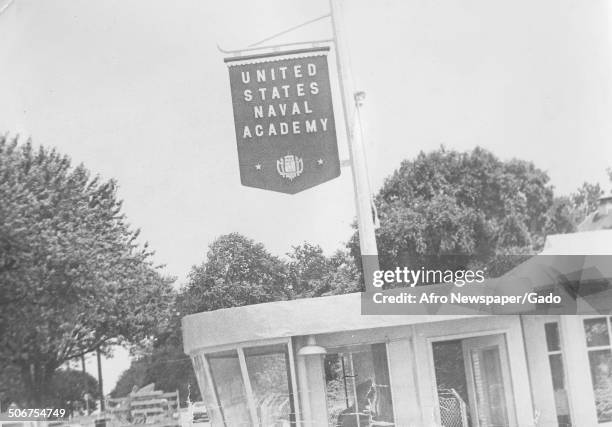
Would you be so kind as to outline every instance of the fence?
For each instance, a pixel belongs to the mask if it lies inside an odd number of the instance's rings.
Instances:
[[[440,413],[441,425],[444,427],[469,427],[467,416],[467,407],[465,403],[458,393],[453,389],[439,389],[438,394]]]

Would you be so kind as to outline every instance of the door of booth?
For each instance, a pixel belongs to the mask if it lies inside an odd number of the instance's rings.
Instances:
[[[504,334],[495,334],[463,339],[462,341],[463,357],[465,366],[469,404],[469,409],[472,427],[511,427],[517,425],[506,342]]]

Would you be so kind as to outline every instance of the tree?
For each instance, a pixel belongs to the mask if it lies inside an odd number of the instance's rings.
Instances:
[[[148,365],[148,360],[145,356],[137,359],[133,359],[128,369],[123,372],[119,378],[113,390],[111,391],[110,396],[114,398],[125,397],[133,390],[134,386],[139,388],[146,385],[145,378]]]
[[[575,232],[578,225],[584,221],[589,215],[596,211],[600,197],[606,193],[599,183],[593,184],[584,182],[577,190],[568,196],[555,197],[552,205],[549,210],[549,223],[547,227],[548,234],[559,233],[566,233]],[[606,169],[611,182],[612,180],[612,169]]]
[[[290,287],[292,298],[312,297],[347,293],[361,291],[362,287],[357,266],[351,255],[347,251],[338,250],[330,257],[325,256],[320,246],[304,242],[303,244],[293,247],[291,252],[287,254],[289,259],[287,266],[288,274],[287,281]]]
[[[137,244],[138,233],[129,227],[117,196],[117,183],[95,177],[82,165],[72,167],[70,159],[54,150],[33,147],[29,140],[25,145],[1,136],[0,141],[0,299],[3,303],[0,312],[0,365],[9,364],[19,368],[26,393],[25,399],[31,407],[42,407],[52,395],[51,380],[56,369],[65,362],[97,349],[105,350],[109,344],[137,342],[152,335],[158,325],[163,325],[173,296],[171,280],[161,276],[151,261],[152,252],[148,248]]]
[[[184,402],[189,394],[191,401],[201,400],[197,381],[191,360],[183,351],[182,339],[177,346],[168,342],[155,348],[152,355],[149,357],[143,384],[155,383],[157,388],[161,390],[170,391],[178,390],[182,402]]]
[[[548,218],[545,228],[545,234],[570,233],[575,232],[578,224],[583,218],[582,208],[577,209],[572,196],[560,196],[554,198],[547,214]]]
[[[60,370],[54,372],[51,383],[51,395],[47,402],[57,408],[69,408],[68,402],[75,406],[76,402],[81,407],[85,407],[85,403],[84,398],[85,394],[89,394],[95,400],[100,398],[99,393],[98,382],[92,375],[76,370]]]
[[[69,370],[59,369],[52,374],[50,389],[50,393],[47,397],[46,404],[52,407],[71,409],[75,407],[86,407],[83,398],[86,392],[95,398],[99,398],[98,391],[98,383],[96,379],[90,375],[81,371],[68,369]],[[14,401],[22,407],[28,403],[22,399],[25,394],[24,385],[19,370],[13,365],[5,365],[0,373],[0,402],[3,408]]]
[[[206,260],[203,264],[192,269],[188,285],[181,299],[183,302],[181,310],[184,314],[280,300],[354,292],[360,290],[358,271],[354,260],[348,252],[339,250],[330,257],[325,256],[321,247],[306,242],[293,247],[286,262],[272,255],[262,245],[237,233],[233,233],[218,238],[210,247]]]
[[[196,377],[189,357],[184,354],[182,342],[172,345],[169,341],[155,347],[151,354],[132,361],[129,368],[123,372],[111,394],[112,397],[125,397],[133,390],[134,386],[140,387],[152,383],[156,383],[156,389],[168,392],[178,390],[182,405],[189,395],[190,401],[197,401],[201,399]]]
[[[288,267],[288,282],[293,294],[300,296],[316,296],[319,292],[325,277],[329,273],[331,265],[329,261],[323,253],[322,248],[318,245],[313,245],[306,242],[300,245],[292,247],[292,251],[287,254],[289,258]]]
[[[158,332],[148,353],[137,359],[132,361],[130,367],[121,377],[112,393],[115,398],[125,396],[131,392],[134,386],[141,387],[147,384],[155,383],[157,389],[169,392],[177,390],[182,403],[189,397],[191,401],[199,400],[200,396],[196,376],[189,357],[183,351],[183,346],[181,328],[181,313],[178,309],[184,306],[183,295],[179,295],[176,302],[176,310],[167,328]]]
[[[20,371],[16,366],[8,364],[0,365],[0,408],[7,408],[7,406],[14,402],[23,407],[25,403],[22,399],[25,393]]]
[[[578,190],[569,196],[572,219],[576,225],[583,221],[586,217],[597,209],[599,198],[605,193],[599,184],[592,184],[585,182]]]
[[[546,173],[538,169],[531,163],[520,160],[501,161],[491,153],[481,148],[462,153],[442,148],[429,153],[420,153],[414,161],[406,160],[386,181],[376,197],[381,226],[377,231],[381,268],[407,266],[415,268],[465,268],[469,265],[485,265],[501,253],[530,251],[542,246],[550,222],[549,209],[553,201],[553,191]],[[355,233],[349,245],[354,256],[359,256],[358,237]]]
[[[232,233],[218,237],[210,246],[205,262],[199,266],[194,266],[190,272],[188,285],[185,290],[184,305],[181,311],[185,314],[287,299],[289,293],[285,285],[285,265],[279,258],[269,253],[263,245],[237,233]]]

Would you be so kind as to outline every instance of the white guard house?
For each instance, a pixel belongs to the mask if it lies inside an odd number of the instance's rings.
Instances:
[[[498,316],[360,315],[360,294],[343,295],[269,303],[195,314],[183,318],[184,350],[192,359],[213,426],[314,426],[318,427],[395,426],[497,427],[502,426],[612,426],[612,328],[610,316],[508,315]],[[549,236],[544,254],[612,254],[612,229]]]

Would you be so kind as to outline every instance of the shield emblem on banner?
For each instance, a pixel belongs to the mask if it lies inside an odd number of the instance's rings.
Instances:
[[[340,176],[340,168],[327,59],[328,48],[312,48],[263,56],[233,57],[225,59],[229,69],[235,127],[241,182],[245,186],[294,194]]]

